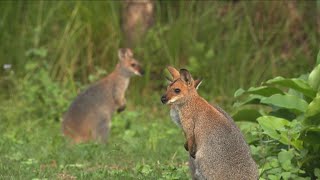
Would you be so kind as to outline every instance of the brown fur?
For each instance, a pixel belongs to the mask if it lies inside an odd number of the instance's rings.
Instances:
[[[249,147],[245,141],[243,136],[238,128],[235,124],[230,116],[220,108],[215,106],[211,106],[207,101],[198,95],[196,89],[199,85],[200,81],[194,81],[190,74],[187,70],[183,69],[179,72],[172,67],[167,68],[173,77],[173,81],[168,87],[165,95],[161,97],[162,102],[170,105],[171,109],[170,114],[174,121],[180,123],[186,138],[186,148],[189,152],[190,156],[190,168],[194,179],[243,180],[254,180],[258,179],[258,173],[256,164],[251,156]],[[176,93],[176,89],[180,89],[180,93]]]
[[[68,110],[63,117],[62,128],[64,135],[69,137],[76,143],[85,142],[91,140],[97,140],[102,142],[106,142],[110,130],[112,114],[116,111],[120,112],[124,110],[126,105],[125,94],[127,88],[129,84],[130,77],[134,75],[140,75],[144,73],[137,61],[133,57],[133,52],[129,49],[120,49],[118,54],[120,60],[115,69],[115,70],[106,77],[96,83],[79,95],[76,98],[70,106]]]

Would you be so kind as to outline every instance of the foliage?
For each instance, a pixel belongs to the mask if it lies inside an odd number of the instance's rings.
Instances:
[[[250,132],[252,147],[252,152],[257,159],[260,166],[261,179],[308,179],[312,178],[319,177],[320,157],[320,88],[320,70],[320,63],[308,74],[303,75],[298,78],[289,78],[277,77],[267,81],[258,87],[252,87],[247,90],[239,89],[234,95],[239,99],[234,105],[239,109],[233,116],[234,119],[239,121],[248,120],[256,123],[254,131]]]
[[[315,2],[251,2],[193,1],[186,2],[182,1],[156,1],[156,23],[134,49],[137,59],[143,62],[146,74],[142,79],[135,78],[133,82],[137,85],[130,89],[130,94],[141,103],[148,102],[136,96],[142,92],[146,96],[163,86],[161,79],[164,67],[170,64],[180,68],[187,67],[196,77],[203,78],[205,82],[199,91],[208,99],[213,100],[213,94],[217,103],[230,104],[232,93],[239,87],[247,87],[255,85],[262,81],[277,75],[288,76],[295,76],[310,68],[318,48],[319,36],[317,32]],[[109,73],[117,62],[117,48],[125,46],[122,36],[120,16],[121,1],[103,1],[89,2],[83,1],[55,2],[41,1],[19,1],[15,2],[3,1],[0,5],[0,42],[9,42],[0,44],[0,64],[11,64],[17,74],[24,76],[25,72],[25,53],[33,49],[46,49],[49,77],[63,83],[70,83],[77,81],[88,84],[89,75],[96,73],[97,69],[102,69]]]

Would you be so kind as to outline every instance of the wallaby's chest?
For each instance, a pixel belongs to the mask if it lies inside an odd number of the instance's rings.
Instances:
[[[179,110],[173,107],[172,107],[170,111],[170,114],[172,121],[180,127],[181,127],[181,123],[180,118]]]
[[[113,92],[114,97],[118,97],[116,98],[122,97],[120,98],[124,97],[124,96],[129,84],[129,80],[125,79],[120,79],[118,80],[113,83],[112,82],[113,88],[112,86]]]

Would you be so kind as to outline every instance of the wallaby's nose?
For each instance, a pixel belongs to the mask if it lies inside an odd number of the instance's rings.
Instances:
[[[165,95],[164,94],[161,98],[161,101],[164,105],[167,101],[167,99]]]

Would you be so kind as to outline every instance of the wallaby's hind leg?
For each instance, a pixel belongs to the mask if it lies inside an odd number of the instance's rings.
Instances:
[[[101,142],[103,143],[107,143],[109,134],[110,127],[111,123],[109,118],[108,121],[106,118],[102,118],[97,124],[96,131],[95,139],[96,139]]]

